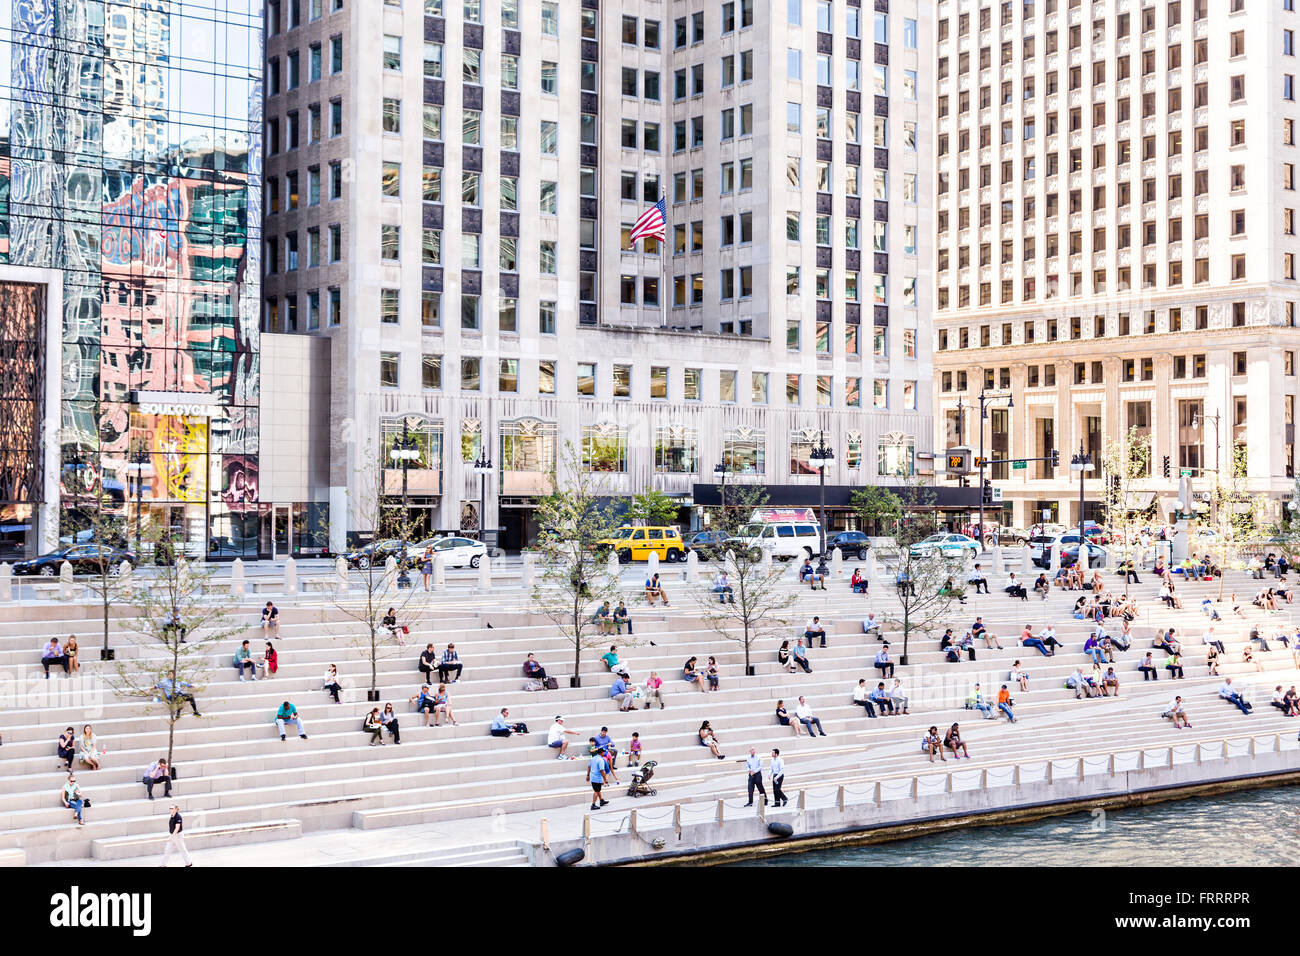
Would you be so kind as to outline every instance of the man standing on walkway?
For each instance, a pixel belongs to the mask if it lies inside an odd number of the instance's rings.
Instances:
[[[763,770],[761,758],[757,757],[755,748],[751,746],[745,763],[748,774],[747,788],[748,794],[748,801],[746,806],[752,806],[755,788],[762,795],[762,804],[767,805],[767,795],[763,783]]]
[[[788,803],[788,799],[782,790],[785,776],[784,762],[780,755],[779,749],[773,749],[770,765],[770,770],[773,789],[773,806],[783,806]]]
[[[183,821],[182,816],[177,805],[173,804],[170,808],[170,814],[168,823],[169,837],[165,845],[163,857],[160,866],[166,867],[170,856],[173,851],[178,851],[187,868],[193,865],[183,838]]]

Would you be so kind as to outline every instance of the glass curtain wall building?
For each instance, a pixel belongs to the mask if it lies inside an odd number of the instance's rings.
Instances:
[[[0,354],[7,365],[28,363],[56,373],[4,379],[0,407],[0,539],[13,553],[43,548],[85,524],[86,502],[98,501],[133,520],[137,513],[183,537],[190,555],[255,554],[264,519],[258,501],[258,449],[263,0],[0,0],[0,286],[0,302]]]

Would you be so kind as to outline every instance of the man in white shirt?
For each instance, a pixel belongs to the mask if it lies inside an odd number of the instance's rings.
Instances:
[[[814,616],[807,622],[804,638],[809,642],[807,646],[812,647],[812,641],[815,637],[820,639],[820,647],[826,647],[826,633],[823,625],[821,624],[819,616]]]
[[[853,692],[852,698],[855,705],[863,707],[868,717],[874,718],[876,715],[874,706],[870,698],[870,689],[867,684],[865,679],[860,679]]]
[[[1204,645],[1209,646],[1214,646],[1221,654],[1225,652],[1223,642],[1216,638],[1214,628],[1211,626],[1203,636],[1202,640]]]
[[[729,583],[727,572],[724,570],[718,573],[713,582],[712,591],[718,594],[720,603],[729,602],[734,604],[734,595],[732,586]]]
[[[1224,682],[1219,689],[1218,694],[1221,698],[1226,700],[1239,708],[1243,714],[1249,714],[1252,709],[1252,705],[1248,702],[1233,688],[1231,677],[1225,677]]]
[[[808,704],[803,696],[800,696],[798,706],[795,712],[796,717],[804,726],[808,730],[810,737],[815,736],[812,731],[814,724],[822,736],[828,736],[823,727],[818,717],[814,715],[809,704]]]
[[[889,696],[894,703],[896,713],[900,709],[903,714],[908,714],[908,698],[905,693],[901,679],[894,679],[893,684],[889,691]]]
[[[782,789],[785,775],[784,762],[780,755],[779,749],[773,749],[770,767],[773,789],[773,806],[783,806],[789,802]]]
[[[873,611],[869,612],[867,618],[862,623],[863,634],[869,634],[875,632],[878,639],[882,639],[882,624]]]
[[[558,714],[548,732],[547,746],[557,750],[556,759],[565,759],[569,744],[565,735],[578,735],[577,731],[567,729],[564,725],[564,718]]]
[[[983,589],[983,593],[988,593],[988,587],[987,580],[981,570],[980,564],[976,563],[968,576],[968,584],[973,585],[977,594]]]
[[[762,778],[762,760],[756,754],[756,749],[751,746],[745,762],[748,778],[747,782],[748,796],[747,806],[752,806],[755,788],[762,796],[762,804],[767,806],[767,797]]]
[[[1049,624],[1038,635],[1040,640],[1048,647],[1052,649],[1054,654],[1056,647],[1065,647],[1062,643],[1057,640],[1054,628],[1055,627]]]
[[[1176,730],[1181,726],[1191,727],[1192,726],[1188,720],[1182,705],[1182,700],[1181,696],[1176,696],[1169,706],[1164,716],[1170,717],[1173,721]]]

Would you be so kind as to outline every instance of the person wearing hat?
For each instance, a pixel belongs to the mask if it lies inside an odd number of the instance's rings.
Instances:
[[[557,750],[556,759],[565,759],[569,745],[565,735],[578,735],[577,731],[570,730],[564,726],[564,718],[558,714],[548,732],[547,746]]]
[[[183,820],[178,805],[174,804],[170,806],[170,814],[168,822],[169,836],[165,845],[163,857],[160,866],[166,867],[170,856],[173,851],[178,851],[184,861],[184,866],[189,867],[193,865],[183,838]]]

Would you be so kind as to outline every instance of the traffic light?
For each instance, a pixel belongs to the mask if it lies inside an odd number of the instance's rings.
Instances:
[[[1163,458],[1163,478],[1171,478],[1171,460],[1169,455],[1165,455]]]
[[[985,479],[982,484],[981,493],[982,502],[985,504],[993,504],[993,498],[991,480]]]
[[[1059,451],[1053,448],[1050,453],[1050,464],[1053,469],[1057,468],[1059,465]]]

